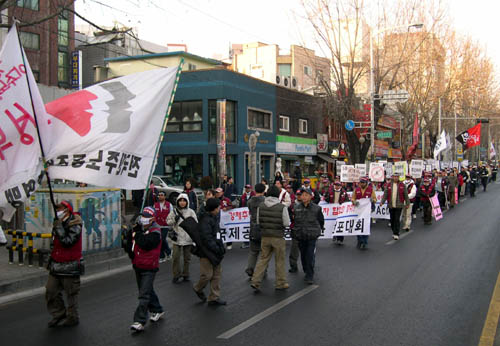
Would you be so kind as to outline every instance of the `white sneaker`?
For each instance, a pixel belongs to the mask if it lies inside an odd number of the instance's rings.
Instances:
[[[164,316],[165,312],[160,312],[158,313],[152,313],[150,317],[150,320],[154,322],[156,322],[161,318]]]
[[[144,330],[144,325],[142,325],[142,324],[138,322],[134,322],[130,327],[131,330],[135,332],[139,332]]]
[[[395,240],[399,240],[399,236],[397,235],[393,235],[393,239]]]
[[[172,255],[169,255],[165,258],[169,261],[172,260]]]
[[[413,214],[413,219],[416,219],[416,214]]]
[[[159,261],[159,263],[165,263],[167,260],[165,256],[164,258],[160,258]]]
[[[227,250],[231,250],[232,249],[232,245],[227,245]]]

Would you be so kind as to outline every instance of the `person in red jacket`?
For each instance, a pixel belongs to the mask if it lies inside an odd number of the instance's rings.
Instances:
[[[252,186],[250,184],[246,184],[248,185],[245,185],[245,190],[241,198],[240,208],[241,207],[247,207],[248,202],[250,199],[251,198],[255,196],[255,191],[252,190]]]
[[[134,322],[130,327],[132,331],[137,332],[143,331],[148,319],[148,314],[151,313],[149,319],[153,322],[158,321],[164,314],[163,308],[160,303],[153,286],[155,277],[159,267],[159,260],[162,242],[160,226],[155,222],[155,210],[151,207],[145,207],[139,220],[138,224],[134,226],[132,237],[132,246],[133,258],[132,262],[136,277],[139,293],[139,303],[134,314]]]
[[[336,179],[333,185],[330,186],[325,197],[326,203],[332,203],[341,204],[350,200],[346,191],[342,186],[340,179]],[[343,245],[344,236],[334,236],[333,241],[338,245]]]
[[[56,327],[61,321],[63,326],[73,326],[79,324],[78,305],[78,296],[80,289],[80,275],[83,274],[83,266],[81,262],[82,256],[82,241],[81,237],[82,227],[82,221],[79,215],[74,214],[72,206],[70,202],[63,200],[56,207],[57,215],[54,221],[52,231],[53,247],[48,264],[49,274],[46,286],[46,292],[45,297],[48,310],[53,318],[48,324],[49,328]],[[63,290],[66,294],[67,298],[67,308],[65,305],[62,295]]]
[[[166,199],[166,195],[164,191],[160,191],[158,194],[158,201],[154,203],[155,215],[155,219],[156,223],[160,226],[161,230],[162,242],[162,246],[160,254],[160,263],[164,263],[167,259],[171,259],[171,250],[168,243],[167,238],[169,226],[167,224],[167,218],[172,209],[171,205]]]

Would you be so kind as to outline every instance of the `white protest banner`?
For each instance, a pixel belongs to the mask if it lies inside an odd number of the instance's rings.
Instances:
[[[355,168],[358,169],[360,177],[363,177],[367,175],[367,171],[366,164],[355,164]]]
[[[51,161],[49,172],[52,178],[68,179],[102,186],[129,189],[145,189],[152,167],[156,160],[155,153],[163,128],[168,106],[172,98],[178,71],[178,67],[172,67],[140,72],[100,83],[48,103],[46,107],[51,118],[49,123],[45,122],[41,130],[44,144],[48,142],[46,155]]]
[[[336,168],[337,176],[341,170],[341,167],[346,164],[345,161],[339,160],[337,160],[336,163]]]
[[[431,172],[433,168],[433,166],[431,165],[426,164],[425,167],[425,172]]]
[[[27,58],[23,64],[23,57],[19,41],[17,29],[14,24],[8,33],[0,54],[0,82],[2,86],[0,90],[0,104],[3,114],[0,118],[0,209],[4,220],[9,221],[15,212],[15,207],[20,205],[37,189],[37,177],[41,169],[41,152],[36,127],[36,123],[30,97],[30,87],[34,107],[39,123],[44,120],[45,108]],[[29,89],[27,77],[29,80]]]
[[[325,221],[325,229],[322,233],[319,239],[332,239],[333,236],[345,236],[366,235],[370,235],[370,225],[371,203],[369,199],[361,199],[357,208],[351,202],[340,204],[323,204],[321,205]],[[225,212],[221,210],[220,217],[220,236],[223,242],[238,242],[249,241],[250,217],[248,208],[237,208]],[[288,228],[285,233],[285,239],[291,239]]]
[[[458,168],[457,169],[461,166],[459,166],[459,162],[455,161],[452,162],[452,167],[454,168]]]
[[[344,165],[342,166],[341,167],[340,176],[341,182],[359,182],[360,175],[359,174],[359,170],[356,169],[355,166],[351,165]]]
[[[410,175],[414,178],[421,178],[423,170],[424,170],[424,161],[422,160],[412,160],[410,166]]]
[[[462,161],[462,167],[467,167],[469,164],[469,160],[465,159]]]
[[[398,173],[399,175],[404,177],[406,174],[408,170],[407,167],[407,162],[405,161],[399,161],[394,163],[394,173]]]
[[[377,201],[375,205],[375,210],[371,213],[371,217],[375,219],[390,219],[389,209],[386,201],[382,206],[380,203],[384,193],[383,191],[375,191]]]
[[[391,164],[390,162],[385,164],[385,170],[386,178],[388,178],[392,177],[393,171],[393,167],[392,162]]]
[[[451,162],[447,161],[440,161],[440,169],[447,169],[451,167]]]
[[[380,162],[376,163],[372,162],[370,165],[369,177],[372,182],[383,182],[385,178],[385,171],[384,164]]]

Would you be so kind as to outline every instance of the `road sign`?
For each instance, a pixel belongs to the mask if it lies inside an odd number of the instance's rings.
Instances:
[[[392,138],[392,131],[384,131],[382,132],[377,132],[377,138],[380,139],[388,138]]]
[[[457,154],[459,155],[463,154],[463,149],[461,147],[457,147]]]
[[[355,125],[354,121],[352,120],[347,120],[345,124],[345,126],[346,130],[351,131],[354,129]]]
[[[409,97],[409,93],[405,90],[388,90],[384,91],[383,96],[382,98],[384,102],[389,101],[404,103],[408,101]]]

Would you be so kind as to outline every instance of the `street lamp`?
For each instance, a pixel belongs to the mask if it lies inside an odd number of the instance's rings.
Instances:
[[[375,117],[374,108],[375,94],[374,77],[373,54],[373,36],[381,33],[386,31],[393,30],[407,27],[409,31],[409,29],[413,27],[417,29],[421,29],[424,25],[421,23],[414,24],[392,27],[379,29],[373,35],[370,31],[370,85],[371,101],[370,120],[371,156],[371,161],[374,161],[375,147],[374,149],[375,131]]]

